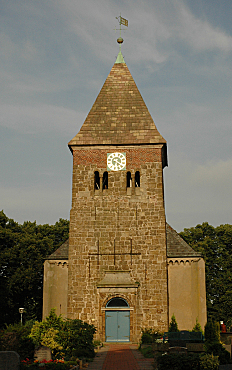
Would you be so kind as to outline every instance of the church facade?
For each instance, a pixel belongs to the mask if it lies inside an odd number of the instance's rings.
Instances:
[[[141,95],[120,52],[116,61],[99,94],[78,134],[68,143],[73,156],[72,206],[70,214],[70,230],[69,239],[44,262],[44,295],[43,318],[47,316],[51,308],[56,308],[57,313],[72,319],[80,319],[96,326],[97,330],[97,339],[108,342],[138,342],[141,336],[141,328],[151,327],[160,331],[167,331],[170,318],[174,313],[181,329],[192,329],[197,319],[204,327],[206,320],[205,274],[204,262],[201,256],[190,248],[166,222],[164,202],[163,170],[167,165],[167,143],[157,129]]]

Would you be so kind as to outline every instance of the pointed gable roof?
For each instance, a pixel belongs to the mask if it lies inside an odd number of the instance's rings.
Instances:
[[[69,147],[73,146],[94,145],[119,145],[142,144],[166,144],[165,140],[159,133],[144,101],[125,62],[116,62],[110,72],[85,121],[79,132],[69,143]]]

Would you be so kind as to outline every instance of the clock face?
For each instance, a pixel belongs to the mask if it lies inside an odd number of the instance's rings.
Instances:
[[[107,156],[107,170],[110,171],[110,170],[115,171],[126,170],[126,154],[124,153],[120,153],[116,152],[114,153],[108,153]]]

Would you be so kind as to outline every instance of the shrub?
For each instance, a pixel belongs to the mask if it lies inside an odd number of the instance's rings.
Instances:
[[[156,342],[158,340],[156,339],[162,338],[163,335],[164,334],[151,328],[145,328],[147,329],[142,329],[141,344],[151,344]]]
[[[34,351],[35,347],[32,340],[29,337],[29,336],[33,322],[30,321],[25,323],[25,325],[21,325],[21,323],[17,324],[12,324],[8,326],[0,332],[0,351],[15,351],[19,354],[21,359],[25,359],[27,358],[32,359],[34,355]]]
[[[171,332],[179,332],[178,326],[174,313],[171,318],[171,322],[170,322],[168,331]]]
[[[96,330],[94,326],[77,319],[73,320],[67,319],[63,324],[62,329],[59,334],[59,341],[63,348],[62,352],[64,353],[65,358],[78,357],[82,357],[93,358],[95,354],[94,351],[93,337]]]
[[[196,323],[193,328],[192,331],[193,332],[201,332],[203,335],[203,331],[199,322],[197,318],[196,320]]]
[[[212,342],[214,343],[206,342],[205,343],[206,354],[217,356],[220,364],[226,364],[230,362],[230,353],[224,348],[222,343],[218,342]]]
[[[140,348],[140,352],[142,353],[145,358],[152,358],[154,357],[154,353],[152,348],[153,347],[149,346],[145,348]]]
[[[159,355],[157,358],[158,369],[161,370],[187,370],[185,369],[192,370],[199,370],[199,356],[197,355],[190,355],[186,356],[185,354],[167,354],[163,355]]]
[[[218,370],[219,363],[218,356],[214,356],[209,354],[203,354],[202,356],[201,354],[199,358],[200,370]]]
[[[205,328],[205,349],[207,354],[211,355],[218,356],[219,362],[221,364],[226,364],[230,362],[230,355],[228,351],[223,347],[223,345],[220,341],[220,327],[219,323],[211,321],[210,321],[206,323]]]
[[[51,349],[53,358],[59,358],[63,357],[68,360],[72,357],[84,357],[93,358],[95,354],[94,351],[93,336],[96,330],[94,326],[86,323],[80,320],[73,320],[69,319],[63,320],[61,316],[56,316],[54,308],[44,322],[36,322],[31,331],[30,337],[36,346],[44,345]]]
[[[185,369],[192,370],[217,370],[219,365],[218,357],[213,355],[205,354],[200,355],[194,354],[190,355],[178,354],[166,354],[164,355],[159,355],[157,358],[158,369],[161,370],[187,370]]]
[[[212,343],[213,342],[220,342],[220,327],[219,323],[211,321],[208,321],[205,326],[205,340]]]

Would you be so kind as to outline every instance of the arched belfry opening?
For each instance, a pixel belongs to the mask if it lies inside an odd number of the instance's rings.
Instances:
[[[127,188],[131,188],[132,186],[132,179],[131,172],[128,171],[127,174]]]
[[[141,172],[137,171],[135,173],[135,187],[140,187],[140,173]]]
[[[94,188],[95,190],[99,190],[100,188],[100,178],[99,173],[100,172],[96,171],[94,173]]]
[[[103,190],[106,189],[108,189],[108,172],[107,171],[103,173]]]

